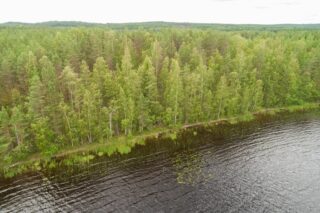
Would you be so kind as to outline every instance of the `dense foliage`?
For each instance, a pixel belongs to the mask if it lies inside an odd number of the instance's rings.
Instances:
[[[96,142],[107,142],[110,138],[120,134],[132,135],[159,126],[169,127],[181,124],[212,120],[246,114],[265,108],[300,104],[319,101],[320,92],[320,31],[243,31],[225,32],[208,29],[184,29],[172,28],[153,30],[119,30],[115,31],[101,28],[78,28],[13,27],[0,29],[0,144],[9,144],[8,149],[12,158],[15,152],[20,153],[40,152],[49,157],[61,147]]]

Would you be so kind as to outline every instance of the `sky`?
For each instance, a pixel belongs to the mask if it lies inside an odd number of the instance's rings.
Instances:
[[[49,21],[79,21],[101,23],[114,23],[133,22],[156,21],[184,22],[207,23],[223,23],[246,24],[269,24],[292,23],[320,23],[320,0],[0,0],[0,23],[12,21],[17,22],[26,22],[31,23]]]

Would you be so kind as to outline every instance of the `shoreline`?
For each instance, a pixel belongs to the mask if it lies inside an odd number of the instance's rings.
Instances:
[[[161,128],[160,127],[132,136],[118,136],[111,139],[104,143],[94,143],[82,145],[81,144],[71,147],[62,147],[56,154],[49,158],[40,155],[40,153],[35,153],[29,156],[24,161],[19,161],[9,165],[4,162],[0,162],[0,169],[1,167],[0,177],[9,178],[28,172],[54,168],[61,165],[71,166],[77,164],[84,164],[88,163],[94,159],[104,156],[109,156],[116,154],[124,155],[130,153],[133,148],[137,145],[144,145],[147,140],[169,139],[175,141],[179,132],[192,129],[198,127],[215,126],[219,127],[220,125],[227,124],[235,125],[240,122],[248,122],[256,119],[260,116],[274,116],[281,113],[308,112],[313,110],[320,109],[319,103],[307,103],[307,104],[273,108],[267,108],[243,115],[215,120],[181,125],[173,127]]]

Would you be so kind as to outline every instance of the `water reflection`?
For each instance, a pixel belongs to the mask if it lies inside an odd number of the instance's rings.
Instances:
[[[174,168],[175,169],[177,182],[180,184],[185,184],[194,186],[199,183],[209,181],[213,176],[214,175],[208,172],[210,171],[204,168],[206,168],[204,164],[205,163],[201,155],[197,152],[188,150],[189,151],[183,151],[177,154],[172,160],[172,164]]]

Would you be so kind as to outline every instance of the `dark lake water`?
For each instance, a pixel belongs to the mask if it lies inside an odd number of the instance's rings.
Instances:
[[[132,153],[125,157],[101,158],[88,165],[70,168],[60,168],[53,171],[44,171],[22,175],[12,179],[0,180],[0,212],[255,212],[320,212],[320,116],[313,113],[285,115],[280,118],[264,119],[247,124],[224,127],[219,136],[209,131],[197,130],[197,133],[183,135],[178,144],[167,141],[160,141],[137,147]]]

